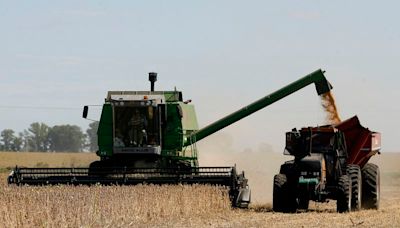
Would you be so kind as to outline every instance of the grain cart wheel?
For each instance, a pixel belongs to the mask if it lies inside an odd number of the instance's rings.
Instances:
[[[274,176],[273,198],[273,210],[276,212],[282,212],[291,213],[295,212],[297,208],[297,204],[295,195],[294,195],[289,187],[289,186],[286,175],[284,174],[278,174]]]
[[[348,212],[350,211],[351,207],[351,194],[352,190],[351,187],[351,183],[350,179],[348,175],[344,175],[340,177],[338,183],[337,202],[337,210],[339,213]]]
[[[362,201],[362,207],[366,209],[379,209],[380,193],[380,174],[379,167],[376,165],[371,163],[367,163],[362,170],[362,178],[363,182],[362,191],[363,196]]]
[[[362,177],[360,167],[357,165],[351,164],[347,166],[347,174],[350,178],[352,190],[351,195],[351,209],[356,211],[361,209],[362,191]]]

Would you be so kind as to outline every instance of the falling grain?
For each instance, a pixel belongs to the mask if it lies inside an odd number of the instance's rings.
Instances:
[[[324,109],[327,116],[326,117],[327,124],[337,124],[341,122],[341,120],[339,114],[334,97],[332,93],[331,92],[327,92],[327,93],[321,95],[321,102],[322,106]]]

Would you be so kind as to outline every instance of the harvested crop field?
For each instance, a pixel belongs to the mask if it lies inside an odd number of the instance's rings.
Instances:
[[[0,152],[0,169],[10,169],[16,166],[35,167],[85,167],[89,165],[92,161],[98,158],[95,153],[52,153],[30,152]]]
[[[94,186],[90,187],[84,186],[23,187],[9,186],[5,184],[7,172],[1,174],[2,183],[0,187],[0,227],[292,227],[296,226],[311,227],[347,227],[354,226],[369,227],[373,226],[382,227],[400,227],[400,168],[398,164],[400,154],[381,154],[373,158],[374,162],[381,167],[381,207],[378,211],[368,210],[343,214],[336,213],[334,200],[327,204],[310,204],[310,211],[293,214],[272,213],[270,201],[258,196],[263,194],[260,186],[255,193],[255,203],[249,210],[231,209],[229,205],[228,197],[225,189],[207,186],[145,186],[147,185],[114,187]],[[264,175],[257,177],[254,171],[250,178],[250,187],[258,181],[262,182],[265,175],[273,176],[277,170],[273,167],[259,171]],[[18,161],[23,165],[27,155],[22,153],[15,153],[14,161]],[[60,163],[53,154],[54,164],[50,161],[46,162],[50,167]],[[271,194],[271,185],[264,185],[265,194]],[[1,164],[11,167],[15,165],[3,160]],[[270,163],[273,157],[263,157]],[[244,162],[242,169],[247,169]],[[80,154],[71,154],[72,157]],[[26,162],[32,162],[29,158]]]

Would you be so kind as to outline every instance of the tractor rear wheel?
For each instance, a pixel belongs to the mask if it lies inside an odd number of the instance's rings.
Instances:
[[[357,165],[351,164],[347,166],[347,175],[349,176],[351,183],[352,190],[351,193],[351,209],[356,211],[361,209],[362,189],[362,177],[360,167]]]
[[[352,190],[351,187],[351,183],[350,179],[348,175],[342,175],[339,179],[338,183],[337,202],[337,210],[339,213],[348,212],[350,211],[351,207],[351,194]]]
[[[279,212],[292,213],[296,212],[297,206],[296,197],[295,197],[293,189],[290,189],[286,174],[278,174],[274,176],[273,198],[273,209],[275,212]]]
[[[363,183],[362,192],[363,196],[362,201],[362,207],[366,209],[379,209],[380,193],[380,173],[379,168],[376,164],[368,163],[363,167],[362,172],[362,177]]]

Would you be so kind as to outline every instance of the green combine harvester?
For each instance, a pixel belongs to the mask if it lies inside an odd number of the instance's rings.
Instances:
[[[98,149],[97,154],[101,159],[93,162],[88,168],[24,168],[16,167],[8,177],[9,184],[25,185],[67,184],[76,185],[86,184],[125,185],[146,183],[150,184],[208,184],[224,186],[228,187],[232,206],[237,207],[247,207],[250,202],[250,190],[244,172],[238,173],[235,167],[199,167],[196,142],[285,97],[311,84],[315,84],[318,95],[329,92],[332,87],[320,69],[259,100],[201,129],[198,126],[195,110],[190,100],[184,101],[182,91],[154,91],[154,84],[157,79],[157,73],[149,73],[149,79],[151,83],[151,91],[112,91],[108,92],[102,111],[98,129]],[[88,116],[88,106],[84,106],[83,118]]]

